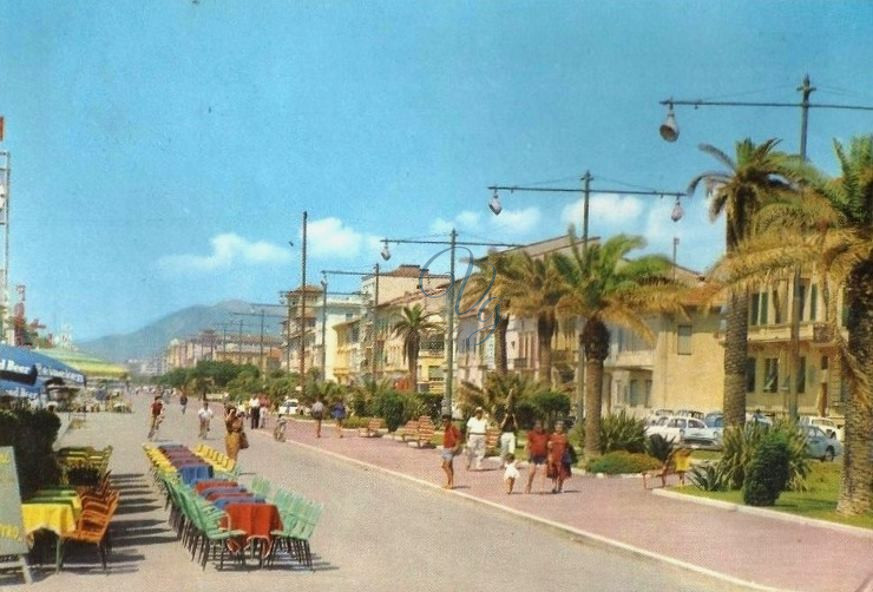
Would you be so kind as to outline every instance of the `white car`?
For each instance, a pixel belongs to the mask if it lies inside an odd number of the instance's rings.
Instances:
[[[286,399],[278,408],[278,415],[297,415],[300,411],[299,399]]]
[[[717,431],[710,428],[700,419],[684,416],[673,416],[660,419],[657,424],[646,427],[646,436],[658,434],[667,439],[671,439],[676,443],[698,444],[710,446],[719,444],[720,438]]]
[[[838,425],[837,422],[830,418],[809,416],[803,416],[799,418],[799,424],[819,427],[829,438],[835,438],[841,442],[844,442],[844,428]]]
[[[843,453],[842,446],[837,438],[827,435],[820,427],[804,425],[799,427],[806,440],[806,448],[807,456],[819,459],[824,462],[830,462]]]

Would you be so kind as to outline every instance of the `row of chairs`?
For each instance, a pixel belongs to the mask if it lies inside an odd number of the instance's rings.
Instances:
[[[212,465],[214,473],[217,478],[221,478],[236,479],[240,473],[240,469],[238,463],[226,455],[202,443],[198,443],[193,450],[194,454],[201,457],[206,462]]]
[[[61,479],[64,484],[68,483],[67,476],[71,470],[84,468],[94,470],[100,479],[104,478],[108,475],[110,458],[113,450],[111,445],[101,450],[94,449],[93,447],[70,447],[62,448],[56,452],[55,456],[61,469]]]
[[[95,545],[104,571],[106,571],[111,548],[110,523],[118,507],[120,495],[118,490],[111,488],[108,478],[104,478],[95,488],[79,493],[82,503],[82,511],[79,517],[74,531],[64,534],[59,542],[63,547],[61,566],[68,547],[68,543],[73,542]]]
[[[231,529],[230,519],[227,513],[200,497],[193,488],[181,482],[176,475],[165,475],[160,476],[160,482],[167,496],[167,504],[170,508],[170,523],[183,545],[191,554],[191,560],[196,560],[204,570],[208,561],[217,557],[219,561],[219,569],[223,568],[226,554],[231,550],[228,544],[231,539],[246,535],[244,531]],[[245,561],[244,553],[240,549],[230,556],[238,560],[244,565]]]

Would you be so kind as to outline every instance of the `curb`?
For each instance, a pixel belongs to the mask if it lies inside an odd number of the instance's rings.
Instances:
[[[797,523],[812,527],[823,528],[842,533],[849,534],[863,538],[873,539],[873,530],[824,520],[804,517],[782,512],[701,497],[660,489],[656,489],[651,491],[655,495],[683,501],[716,507],[728,511],[743,513],[770,518],[783,521]]]
[[[761,592],[787,592],[787,589],[771,587],[739,578],[625,543],[600,535],[585,531],[526,512],[518,510],[456,490],[449,491],[436,484],[402,473],[292,439],[288,439],[285,443],[290,443],[310,451],[329,456],[338,460],[406,480],[420,486],[446,494],[454,495],[472,502],[491,507],[521,518],[573,535],[582,541],[598,548],[614,551],[618,550],[632,557],[657,562],[666,563],[674,567],[709,577],[726,583]]]

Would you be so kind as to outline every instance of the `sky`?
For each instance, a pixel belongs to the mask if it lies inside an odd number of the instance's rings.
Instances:
[[[703,271],[723,252],[723,223],[710,223],[703,194],[683,201],[686,217],[674,224],[671,199],[596,192],[636,188],[681,192],[693,176],[717,164],[696,147],[707,142],[729,151],[740,138],[782,138],[785,151],[798,151],[799,109],[676,107],[681,138],[670,145],[658,136],[666,98],[793,102],[802,75],[810,73],[818,102],[873,105],[873,45],[868,40],[873,4],[865,2],[554,2],[532,1],[359,2],[200,0],[58,2],[0,0],[0,113],[7,121],[1,149],[12,152],[10,286],[27,285],[27,312],[53,329],[70,328],[77,340],[130,331],[182,307],[234,298],[277,303],[279,292],[299,284],[301,215],[309,211],[309,278],[318,280],[320,269],[368,270],[378,259],[381,237],[445,239],[453,226],[466,241],[523,243],[560,235],[582,218],[578,195],[519,192],[502,196],[504,212],[497,218],[487,210],[489,184],[536,184],[549,187],[577,187],[586,169],[594,175],[590,235],[608,236],[621,232],[645,235],[650,252],[671,253],[673,237],[679,237],[678,263]],[[834,171],[831,141],[873,131],[873,112],[811,110],[808,156],[825,170]],[[390,264],[423,263],[440,247],[393,245]],[[355,279],[332,277],[331,289],[354,290]]]

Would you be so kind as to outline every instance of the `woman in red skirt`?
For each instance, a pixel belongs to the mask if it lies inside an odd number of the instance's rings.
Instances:
[[[569,447],[570,445],[564,430],[564,425],[562,421],[558,421],[555,425],[555,432],[549,436],[547,445],[548,449],[548,470],[547,474],[553,481],[553,486],[552,493],[561,493],[564,481],[571,476]]]

